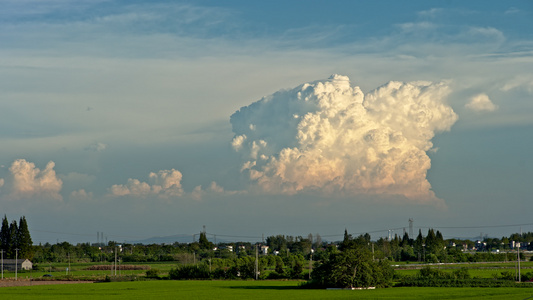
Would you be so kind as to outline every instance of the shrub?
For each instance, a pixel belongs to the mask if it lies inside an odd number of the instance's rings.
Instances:
[[[174,280],[195,279],[210,279],[211,275],[209,271],[208,266],[202,265],[197,266],[195,265],[185,265],[177,267],[176,269],[171,269],[169,273],[169,278]]]
[[[149,278],[159,279],[159,270],[157,269],[150,269],[152,270],[147,270],[146,273],[146,277]]]

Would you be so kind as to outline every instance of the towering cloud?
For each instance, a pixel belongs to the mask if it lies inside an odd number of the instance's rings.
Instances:
[[[10,183],[11,192],[10,196],[14,198],[24,198],[37,195],[43,197],[58,199],[63,199],[59,193],[62,187],[62,180],[57,177],[54,168],[56,163],[50,161],[42,171],[38,168],[36,168],[35,164],[22,159],[17,159],[12,164],[9,170],[11,174]]]
[[[304,84],[291,90],[280,91],[242,108],[231,116],[231,122],[235,136],[232,142],[233,148],[243,154],[242,171],[265,192],[294,194],[309,191],[329,194],[334,192],[347,195],[372,194],[402,195],[410,199],[422,202],[439,201],[431,190],[431,186],[425,177],[432,164],[426,152],[433,147],[431,140],[436,132],[449,130],[457,119],[457,114],[443,102],[449,91],[444,83],[418,82],[405,83],[391,82],[369,93],[365,96],[359,87],[352,87],[347,76],[334,75],[328,79]]]

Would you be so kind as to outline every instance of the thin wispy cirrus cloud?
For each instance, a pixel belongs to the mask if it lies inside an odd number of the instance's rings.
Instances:
[[[496,149],[505,142],[514,152],[528,147],[527,129],[531,127],[533,37],[525,30],[532,21],[530,4],[491,2],[482,6],[468,3],[422,3],[413,8],[389,1],[390,11],[371,3],[346,3],[318,8],[314,1],[303,7],[292,2],[258,3],[157,2],[95,1],[8,1],[0,15],[0,87],[3,91],[0,114],[1,164],[1,199],[10,214],[21,214],[14,198],[30,203],[45,194],[65,204],[48,207],[48,214],[73,218],[87,212],[103,217],[102,207],[128,209],[129,215],[107,223],[115,231],[128,235],[122,225],[140,216],[160,219],[159,214],[168,214],[167,227],[191,233],[201,221],[237,232],[243,226],[229,226],[225,220],[236,219],[236,211],[262,209],[264,215],[242,216],[242,222],[272,224],[267,215],[288,229],[293,225],[265,203],[276,203],[305,225],[306,215],[325,216],[338,222],[317,222],[315,231],[340,231],[355,224],[372,231],[372,207],[388,216],[391,224],[405,219],[458,220],[480,215],[473,207],[483,199],[497,206],[496,191],[487,196],[482,182],[496,182],[519,204],[526,188],[518,183],[528,174],[514,159],[529,161],[524,154],[504,155]],[[522,133],[521,139],[495,138],[493,128]],[[35,223],[42,227],[65,228],[56,221],[35,216]],[[146,234],[161,235],[160,226],[134,227]],[[470,155],[485,161],[468,160],[475,165],[465,171],[459,161]],[[87,219],[76,231],[103,230]],[[494,137],[494,146],[481,146],[484,136]],[[353,211],[355,218],[341,218],[341,211]],[[294,207],[322,207],[304,212]],[[395,211],[381,205],[399,205]],[[505,161],[503,167],[494,165],[494,161]],[[423,206],[423,213],[409,215]]]

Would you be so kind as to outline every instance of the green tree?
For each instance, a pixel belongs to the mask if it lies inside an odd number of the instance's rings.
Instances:
[[[24,216],[23,215],[20,219],[18,229],[18,246],[20,250],[19,255],[20,257],[28,259],[32,259],[33,257],[33,248],[32,246],[33,244],[28,227],[27,222]]]
[[[420,229],[419,228],[419,233],[417,237],[414,242],[414,250],[415,254],[418,256],[418,260],[419,262],[422,258],[424,247],[425,240]]]
[[[15,220],[10,224],[9,229],[9,235],[7,253],[7,257],[10,258],[15,258],[16,256],[16,248],[17,250],[19,246],[18,231],[18,227],[16,222]]]
[[[341,242],[339,246],[339,250],[343,251],[343,250],[351,248],[355,246],[355,242],[351,234],[348,234],[347,229],[345,229],[343,241]]]
[[[283,261],[280,256],[276,256],[275,268],[275,272],[281,275],[282,274],[284,273],[283,265],[284,267]]]
[[[199,245],[200,249],[207,250],[212,250],[214,246],[214,244],[208,241],[205,231],[200,233],[199,241]]]
[[[4,256],[8,252],[10,236],[9,225],[6,215],[5,214],[3,220],[2,218],[2,223],[0,231],[0,249],[4,251]]]
[[[367,249],[361,247],[357,249],[347,249],[341,252],[334,252],[330,253],[329,257],[317,266],[313,271],[313,278],[310,284],[319,287],[335,287],[339,288],[354,287],[367,287],[371,286],[382,287],[390,286],[392,282],[393,271],[389,264],[384,262],[380,263],[372,261],[371,252]]]
[[[357,245],[353,240],[346,230],[341,251],[329,246],[321,262],[317,262],[313,271],[313,279],[308,282],[309,286],[318,287],[336,287],[340,288],[351,287],[368,287],[370,286],[383,287],[392,285],[393,271],[387,261],[379,262],[375,262],[372,257],[372,252],[368,249],[367,245]]]

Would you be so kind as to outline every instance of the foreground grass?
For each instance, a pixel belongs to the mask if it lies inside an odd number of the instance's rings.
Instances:
[[[77,299],[96,299],[101,297],[107,299],[158,299],[162,298],[189,299],[317,299],[439,299],[522,299],[533,297],[533,289],[527,288],[395,288],[371,290],[306,290],[298,288],[298,282],[292,281],[165,281],[102,283],[71,285],[59,285],[0,288],[0,296],[4,299],[63,299],[75,297]]]

